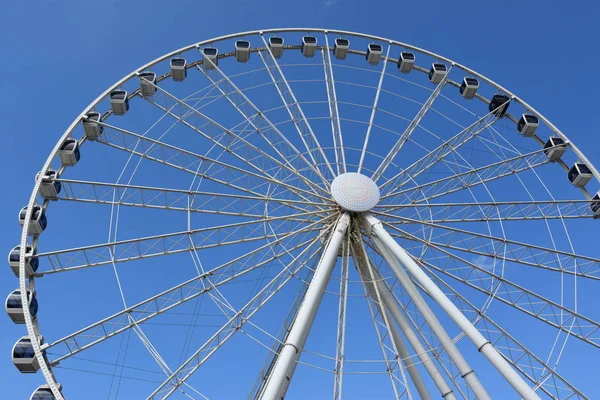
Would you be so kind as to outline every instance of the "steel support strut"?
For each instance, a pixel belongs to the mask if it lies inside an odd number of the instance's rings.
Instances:
[[[424,289],[444,310],[475,345],[479,352],[483,353],[492,364],[504,377],[511,386],[526,400],[539,400],[540,398],[494,347],[460,311],[442,291],[425,273],[412,258],[387,232],[379,220],[368,213],[363,215],[363,225],[368,234],[374,239],[376,245],[388,262],[409,294],[416,289],[409,277],[408,281],[409,285],[404,285],[407,275],[398,261],[411,273],[414,278]],[[476,378],[475,374],[471,373],[464,377],[472,388],[468,378],[471,376]],[[490,397],[484,392],[487,397],[482,397],[475,392],[479,399]],[[424,302],[424,300],[417,291],[418,298]],[[427,321],[433,330],[434,326]],[[431,313],[438,323],[437,318]],[[428,316],[424,314],[426,321]],[[456,346],[452,343],[457,352]],[[461,359],[462,354],[458,353]]]
[[[362,241],[358,240],[352,244],[353,255],[355,265],[367,290],[368,295],[371,297],[377,309],[381,315],[391,336],[392,342],[401,358],[399,361],[404,364],[419,394],[420,400],[432,400],[415,363],[412,358],[408,348],[404,343],[396,327],[391,321],[390,314],[382,297],[381,287],[378,283],[379,278],[375,271],[366,254]]]
[[[318,265],[289,334],[286,342],[280,352],[278,358],[264,389],[261,400],[279,400],[283,398],[293,375],[296,365],[313,323],[327,284],[337,260],[338,252],[350,221],[350,217],[347,213],[343,213],[337,223],[329,239],[322,257]]]
[[[442,397],[446,400],[457,400],[456,396],[437,368],[430,355],[422,344],[406,319],[400,310],[394,299],[389,286],[376,269],[372,268],[374,274],[373,281],[373,287],[377,290],[377,294],[381,297],[381,306],[387,309],[402,331],[407,340],[419,358],[424,367],[438,388]],[[363,250],[364,263],[370,263],[363,246],[362,242],[357,242],[356,246]],[[354,255],[355,263],[360,262],[360,256]]]

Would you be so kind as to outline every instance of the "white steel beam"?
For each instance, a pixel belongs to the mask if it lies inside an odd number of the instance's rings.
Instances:
[[[390,264],[401,282],[408,278],[410,285],[404,285],[407,290],[411,287],[416,289],[398,262],[398,260],[405,266],[415,279],[426,291],[444,310],[474,344],[477,348],[505,378],[510,385],[526,400],[536,400],[541,399],[535,392],[512,367],[495,348],[460,311],[405,251],[386,231],[380,221],[369,214],[363,216],[363,225],[378,247]],[[468,378],[476,376],[471,373],[465,376],[469,384]],[[475,392],[479,399],[488,398],[481,395]],[[428,318],[426,312],[423,317]],[[430,324],[433,330],[435,328]],[[424,301],[419,293],[420,298]]]
[[[456,400],[456,396],[451,388],[447,383],[430,356],[429,353],[422,344],[399,308],[395,301],[390,287],[377,270],[372,268],[374,275],[373,279],[374,287],[378,292],[381,298],[382,305],[387,308],[396,322],[428,373],[438,388],[442,397],[446,400]],[[368,263],[372,264],[368,259],[365,252],[365,257]],[[360,259],[355,256],[355,261]]]
[[[401,337],[396,326],[391,323],[389,308],[383,299],[382,287],[378,284],[379,278],[372,264],[367,257],[362,240],[358,240],[353,245],[355,265],[358,270],[366,289],[367,294],[371,297],[377,309],[381,315],[385,325],[389,332],[392,339],[392,343],[409,373],[411,379],[417,390],[421,399],[432,399],[424,382],[408,349]]]
[[[303,302],[299,310],[286,342],[280,353],[274,368],[268,380],[261,398],[263,400],[279,400],[285,396],[285,392],[292,378],[296,363],[299,358],[313,323],[327,284],[337,260],[339,249],[349,224],[350,218],[349,214],[343,213],[337,223],[330,237],[318,266],[312,279]]]

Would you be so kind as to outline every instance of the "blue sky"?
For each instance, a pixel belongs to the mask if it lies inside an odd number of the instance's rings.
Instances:
[[[187,44],[230,33],[254,29],[301,26],[334,28],[373,34],[409,43],[449,57],[493,79],[529,102],[566,133],[596,166],[600,164],[597,142],[600,123],[595,121],[598,86],[596,69],[600,64],[600,56],[595,52],[599,9],[595,2],[529,2],[511,1],[486,3],[473,1],[457,2],[375,2],[335,0],[293,2],[289,1],[217,1],[67,1],[12,2],[4,5],[0,18],[0,47],[4,55],[0,68],[4,93],[0,100],[0,130],[4,143],[6,189],[1,213],[0,254],[6,254],[17,242],[21,234],[16,214],[29,198],[34,177],[57,140],[81,109],[116,80],[148,61]],[[13,325],[6,316],[1,321],[0,385],[6,399],[27,398],[42,376],[21,376],[10,362],[9,351],[16,338],[23,334],[25,328]],[[0,282],[1,292],[7,294],[19,284],[6,266]],[[589,241],[581,252],[599,256]],[[67,320],[56,319],[53,324],[69,324]],[[594,364],[580,367],[593,370]],[[46,310],[41,302],[40,314]],[[75,308],[83,313],[81,304]]]

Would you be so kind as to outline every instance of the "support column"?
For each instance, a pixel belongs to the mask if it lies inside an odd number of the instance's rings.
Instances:
[[[369,235],[374,238],[377,246],[393,269],[402,284],[408,278],[408,286],[404,287],[415,301],[411,293],[417,293],[417,298],[423,302],[429,311],[423,315],[433,330],[440,328],[447,337],[447,334],[418,291],[404,271],[398,261],[399,260],[434,300],[440,305],[478,349],[505,378],[510,385],[526,400],[539,400],[540,398],[494,347],[460,311],[425,273],[405,250],[387,233],[378,219],[368,213],[363,215],[363,225]],[[478,381],[477,382],[487,397],[480,397],[469,382],[469,376],[476,377],[473,373],[469,373],[465,378],[479,399],[490,398]],[[466,362],[453,342],[452,347],[456,350],[458,358]],[[450,352],[446,349],[453,360],[456,363]],[[432,318],[433,325],[428,321]]]
[[[355,264],[362,279],[368,294],[373,300],[387,327],[394,345],[401,359],[398,361],[404,364],[419,394],[420,400],[430,400],[431,397],[414,362],[411,357],[409,350],[405,344],[395,325],[389,321],[391,321],[389,313],[384,304],[380,287],[377,283],[377,278],[374,269],[370,263],[366,254],[362,241],[355,241],[352,246]]]
[[[455,394],[438,369],[428,352],[422,344],[409,323],[396,303],[387,282],[383,281],[381,275],[376,271],[377,286],[384,306],[388,309],[391,315],[401,329],[410,345],[418,356],[424,367],[436,385],[442,397],[446,400],[455,400],[457,399]]]
[[[330,237],[318,266],[315,272],[287,339],[280,353],[262,394],[261,400],[280,400],[284,398],[288,385],[292,378],[296,363],[299,358],[313,323],[327,284],[336,263],[340,246],[349,224],[350,218],[348,213],[343,213],[337,223]]]

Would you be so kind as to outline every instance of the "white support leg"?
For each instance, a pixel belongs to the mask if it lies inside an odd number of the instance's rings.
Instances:
[[[363,225],[369,235],[373,237],[377,246],[393,269],[410,296],[415,300],[411,294],[415,292],[423,303],[425,302],[402,268],[398,260],[403,264],[416,280],[427,292],[446,312],[475,345],[479,352],[483,353],[492,364],[505,378],[510,385],[526,400],[539,400],[540,398],[534,391],[511,366],[494,347],[460,311],[425,273],[405,250],[387,233],[378,219],[368,213],[363,215]],[[445,331],[431,310],[427,306],[428,313],[419,309],[428,323],[437,335],[436,329],[440,328],[445,334]],[[481,397],[469,381],[469,376],[477,379],[474,373],[470,373],[464,377],[479,399],[490,398],[477,380],[486,397]],[[458,355],[458,360],[462,359],[467,364],[452,342],[452,346],[458,353],[453,355],[447,347],[446,349],[456,364],[454,357]],[[403,284],[407,277],[408,285]],[[432,317],[433,324],[427,319]],[[439,336],[441,344],[446,347]]]
[[[411,357],[409,350],[405,344],[395,325],[391,324],[391,319],[382,297],[381,286],[377,284],[378,276],[375,271],[366,254],[362,241],[356,241],[353,245],[353,254],[355,265],[369,294],[382,317],[389,332],[394,345],[401,359],[400,361],[404,364],[419,394],[420,400],[430,400],[431,397],[415,364]]]
[[[384,306],[388,309],[391,315],[401,329],[410,345],[418,356],[424,367],[436,385],[442,397],[446,400],[457,400],[456,396],[453,391],[444,378],[433,361],[431,357],[413,330],[396,303],[388,285],[380,279],[380,274],[376,275],[378,289]]]
[[[377,247],[391,267],[400,282],[413,302],[424,318],[460,372],[466,383],[471,389],[478,399],[483,400],[491,400],[491,398],[485,389],[481,384],[474,371],[464,358],[442,325],[410,279],[398,261],[385,245],[381,247],[381,243],[376,240]]]
[[[299,358],[313,323],[327,284],[336,263],[340,246],[349,224],[350,216],[345,212],[340,218],[330,237],[322,257],[318,265],[292,327],[264,389],[261,400],[280,400],[284,397],[295,370],[296,363]]]

